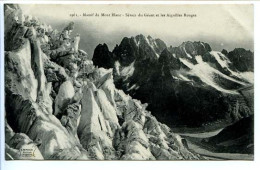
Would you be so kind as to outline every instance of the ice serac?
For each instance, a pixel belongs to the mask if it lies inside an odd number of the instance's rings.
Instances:
[[[199,156],[189,151],[181,142],[177,144],[178,135],[171,133],[169,128],[165,125],[159,123],[146,109],[147,105],[140,102],[127,95],[122,91],[108,85],[104,86],[102,85],[112,83],[113,79],[111,75],[112,70],[111,70],[101,75],[95,82],[95,86],[93,83],[89,83],[84,88],[83,92],[81,117],[78,129],[79,138],[84,148],[89,151],[89,154],[92,159],[112,159],[135,160],[176,159],[198,159]],[[114,99],[115,106],[109,101],[108,96],[111,96],[111,91],[114,97],[109,99]],[[153,119],[154,124],[149,125],[150,119]],[[158,151],[163,153],[158,155]],[[187,155],[184,157],[180,155]]]
[[[38,82],[35,76],[31,66],[31,50],[29,40],[26,40],[25,43],[22,48],[14,52],[9,51],[5,53],[5,74],[6,82],[5,86],[6,86],[14,92],[18,94],[20,94],[25,98],[33,100],[31,101],[36,101],[37,97],[37,92]]]
[[[84,131],[91,133],[91,132],[94,133],[102,130],[103,128],[105,131],[104,119],[101,119],[102,115],[102,114],[97,104],[91,88],[84,88],[83,91],[82,105],[81,118],[79,126],[79,131],[80,135]]]
[[[25,160],[29,158],[27,157],[32,157],[32,159],[37,160],[42,160],[44,159],[42,155],[37,146],[41,145],[40,141],[32,141],[26,134],[22,133],[15,133],[5,120],[5,135],[6,133],[5,142],[6,152],[5,156],[6,160],[25,159]]]
[[[69,23],[63,30],[58,31],[40,22],[37,18],[23,15],[18,7],[6,5],[5,9],[9,10],[8,17],[15,20],[7,23],[9,27],[5,34],[6,45],[5,54],[5,84],[6,134],[5,143],[6,159],[36,159],[69,160],[151,160],[160,159],[167,160],[196,159],[203,158],[188,149],[183,143],[180,136],[171,132],[167,126],[158,122],[156,118],[146,109],[147,104],[143,104],[115,87],[113,74],[115,70],[95,67],[84,51],[79,49],[80,35],[71,39],[71,33],[74,28],[74,22]],[[127,37],[118,48],[115,58],[120,64],[119,74],[131,79],[139,74],[139,66],[149,60],[149,55],[153,57],[150,64],[158,60],[158,53],[164,50],[165,44],[159,40],[140,35],[129,39]],[[106,47],[100,47],[101,52],[97,51],[96,56],[101,55],[101,60],[97,59],[98,63],[111,54]],[[19,152],[23,149],[30,149],[34,149],[34,155],[24,158]],[[124,61],[129,52],[134,53],[129,61]],[[19,22],[15,19],[17,15],[26,19]],[[172,57],[168,52],[166,57]],[[127,63],[131,64],[125,68]],[[127,49],[123,44],[128,45]]]
[[[22,43],[24,42],[23,39],[19,38],[25,34],[26,30],[22,25],[22,24],[24,20],[24,16],[22,11],[18,5],[12,5],[12,7],[8,5],[9,6],[5,6],[4,27],[4,34],[9,36],[6,36],[5,35],[4,41],[6,45],[5,46],[5,50],[11,50],[18,49],[21,44]],[[10,39],[7,37],[10,36],[11,34],[13,37],[14,38]]]
[[[118,120],[117,118],[116,111],[115,107],[111,106],[113,105],[111,104],[106,96],[105,92],[101,89],[100,88],[97,92],[97,99],[99,106],[103,112],[104,114],[105,119],[106,119],[114,123],[118,124]]]
[[[78,150],[82,148],[80,144],[76,138],[68,133],[68,132],[62,125],[58,119],[50,113],[47,113],[45,109],[41,108],[43,107],[37,103],[33,102],[29,100],[24,100],[22,96],[13,94],[10,91],[6,100],[10,103],[6,106],[8,114],[7,115],[7,120],[14,128],[15,126],[15,131],[27,134],[32,140],[37,140],[42,141],[40,146],[38,147],[45,160],[46,159],[71,159],[72,155],[76,159],[83,157],[88,158]],[[60,152],[64,152],[68,149],[78,151],[77,154],[71,155],[69,154],[65,157],[52,157]]]
[[[82,146],[88,150],[90,155],[92,159],[108,159],[114,155],[114,150],[112,146],[112,142],[110,138],[113,136],[112,130],[111,129],[109,120],[105,119],[104,115],[100,109],[95,98],[95,96],[99,97],[98,93],[101,93],[97,91],[96,90],[95,85],[92,84],[92,87],[84,87],[83,92],[83,97],[81,102],[82,104],[81,117],[78,129],[78,133]],[[108,110],[104,110],[105,116],[106,115]],[[109,114],[113,114],[113,111],[112,113]],[[113,123],[112,120],[111,123]]]
[[[66,109],[63,113],[63,114],[60,120],[62,125],[68,130],[68,132],[75,136],[76,139],[77,137],[78,139],[77,130],[79,123],[80,119],[81,105],[78,103],[72,103],[74,104],[69,104]]]
[[[112,70],[109,70],[105,71],[105,72],[103,77],[96,83],[98,87],[99,87],[105,92],[107,97],[109,101],[113,107],[116,107],[115,100],[115,87],[114,83],[113,78]],[[102,69],[99,70],[102,72],[104,72],[104,71],[101,71]]]
[[[66,82],[62,83],[59,89],[59,91],[55,99],[55,110],[54,115],[56,115],[57,116],[63,109],[64,111],[65,106],[67,106],[70,102],[75,94],[74,88],[71,82],[72,81],[64,81]]]
[[[172,133],[168,127],[158,122],[146,109],[147,105],[141,104],[140,101],[133,99],[129,96],[125,94],[119,89],[116,93],[116,98],[118,107],[122,111],[121,118],[124,122],[119,130],[115,133],[114,145],[117,150],[122,152],[118,152],[122,160],[123,159],[151,160],[158,159],[168,160],[185,159],[198,159],[198,155],[192,153],[183,147],[182,143],[177,144],[175,141],[178,137],[178,135]],[[187,156],[186,157],[180,156],[186,152]]]
[[[76,137],[68,133],[67,129],[63,127],[60,121],[52,114],[52,104],[53,100],[50,96],[52,83],[46,81],[44,66],[48,58],[42,51],[37,37],[35,34],[35,28],[26,26],[20,23],[23,29],[27,30],[27,35],[19,35],[20,40],[21,38],[20,44],[6,44],[8,48],[5,54],[5,71],[6,81],[5,85],[6,99],[6,119],[8,123],[12,128],[16,134],[17,138],[26,139],[26,141],[18,147],[14,146],[7,142],[6,149],[7,152],[14,149],[20,149],[24,146],[28,149],[35,148],[33,142],[37,143],[39,153],[37,159],[88,159],[86,150],[84,150]],[[14,42],[15,37],[10,32],[15,30],[13,29],[17,27],[17,23],[13,23],[9,32],[5,34],[5,38],[11,42]],[[24,159],[34,159],[34,157],[30,156]],[[22,157],[16,157],[13,159],[23,159]]]

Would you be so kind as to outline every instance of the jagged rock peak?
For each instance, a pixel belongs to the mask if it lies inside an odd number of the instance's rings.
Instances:
[[[143,60],[156,61],[159,57],[161,52],[166,48],[167,48],[165,43],[161,40],[160,39],[156,39],[154,40],[151,36],[145,37],[145,36],[141,34],[134,37],[128,38],[129,37],[124,37],[118,47],[117,45],[113,51],[116,57],[115,59],[119,61],[121,65],[126,66],[130,65],[133,61],[137,60],[138,61],[145,61]]]
[[[161,54],[158,60],[159,63],[165,64],[169,65],[170,63],[169,62],[174,58],[176,58],[171,54],[173,53],[170,53],[168,49],[164,49]]]
[[[123,66],[128,66],[135,61],[156,61],[159,57],[162,51],[167,48],[166,44],[160,39],[153,39],[150,35],[146,37],[142,34],[138,34],[140,35],[133,36],[129,38],[130,37],[124,37],[119,45],[117,45],[111,53],[105,44],[102,45],[100,44],[95,48],[93,58],[94,65],[96,65],[100,67],[109,68],[113,68],[112,64],[116,61],[117,61]]]
[[[149,35],[146,37],[144,35],[140,34],[134,37],[131,38],[134,38],[136,43],[138,44],[136,45],[140,45],[142,43],[146,43],[150,46],[151,46],[154,51],[155,51],[159,56],[161,52],[166,48],[167,48],[167,45],[162,40],[158,38],[154,39]]]
[[[197,63],[195,57],[195,56],[200,55],[202,56],[211,51],[213,51],[212,50],[209,44],[203,42],[197,41],[192,42],[190,41],[185,41],[187,42],[183,42],[180,46],[176,47],[170,47],[169,50],[172,53],[176,55],[176,57],[186,58],[187,59],[194,63]]]
[[[190,41],[186,41],[184,42],[180,45],[181,47],[185,46],[186,47],[193,46],[194,48],[203,46],[206,50],[211,51],[211,48],[209,44],[204,42],[198,41],[192,41],[194,42]]]
[[[140,35],[136,35],[135,38],[136,40],[141,41],[146,39],[146,37],[142,34],[138,34]]]

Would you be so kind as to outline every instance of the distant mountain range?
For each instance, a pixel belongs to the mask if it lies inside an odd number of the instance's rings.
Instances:
[[[148,108],[156,118],[171,127],[205,127],[219,125],[225,126],[242,118],[253,114],[254,54],[253,52],[241,48],[237,48],[229,52],[224,49],[221,52],[217,51],[213,51],[209,44],[202,42],[184,42],[178,47],[167,46],[161,39],[154,39],[150,36],[136,35],[138,36],[127,38],[123,38],[120,44],[110,51],[106,44],[99,44],[94,51],[93,60],[95,66],[107,68],[113,68],[113,74],[116,87],[120,89],[143,102],[148,103]]]

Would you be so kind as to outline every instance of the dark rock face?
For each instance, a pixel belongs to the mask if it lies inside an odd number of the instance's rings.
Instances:
[[[94,51],[93,58],[92,58],[94,66],[95,65],[99,65],[101,67],[108,69],[108,68],[112,68],[113,66],[114,60],[112,52],[110,52],[106,44],[99,44]]]
[[[220,52],[223,54],[227,56],[228,55],[228,51],[225,49],[224,49]]]
[[[230,60],[235,68],[237,70],[241,72],[252,71],[254,71],[254,55],[250,50],[246,50],[242,48],[237,48],[232,51],[227,54],[229,55],[227,55]]]
[[[179,59],[175,57],[166,49],[163,51],[162,52],[158,60],[159,65],[162,65],[160,66],[165,67],[169,69],[179,70],[181,67],[181,63]]]
[[[224,50],[223,53],[212,51],[209,44],[201,42],[183,42],[180,46],[165,48],[167,46],[160,40],[153,40],[150,36],[146,38],[140,35],[133,38],[124,38],[119,46],[116,46],[112,53],[116,55],[114,69],[114,78],[116,87],[122,89],[127,93],[134,97],[148,104],[148,108],[156,118],[170,126],[179,126],[198,127],[212,125],[216,123],[225,125],[226,123],[236,121],[253,113],[250,105],[244,97],[237,90],[250,85],[250,83],[245,83],[241,78],[233,74],[234,67],[233,64],[226,55],[230,53]],[[156,42],[157,46],[161,43],[160,50],[155,50],[152,42]],[[130,68],[134,71],[126,74],[125,70],[130,70]],[[196,71],[204,71],[198,73]]]
[[[163,50],[167,48],[166,44],[160,39],[156,38],[158,39],[154,39],[150,36],[147,37],[147,38],[149,42],[149,44],[151,44],[157,54],[160,54]]]
[[[127,66],[131,63],[137,58],[138,58],[139,54],[138,48],[134,40],[134,38],[128,38],[124,37],[120,45],[115,47],[115,49],[113,51],[116,57],[122,65]]]
[[[138,35],[135,37],[128,38],[124,37],[120,45],[115,47],[113,53],[115,57],[115,61],[118,61],[119,65],[119,72],[115,72],[116,69],[114,65],[114,77],[116,86],[119,88],[126,90],[135,84],[145,84],[150,77],[152,71],[153,73],[157,61],[160,55],[155,51],[161,52],[165,49],[164,47],[164,43],[161,42],[161,40],[154,40],[150,37],[147,38],[142,35]],[[124,72],[121,73],[121,71],[124,67],[128,67],[130,71],[129,73],[126,73],[126,78]],[[130,74],[133,76],[128,76]]]

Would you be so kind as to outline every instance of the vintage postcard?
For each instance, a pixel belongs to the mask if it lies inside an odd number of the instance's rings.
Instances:
[[[17,4],[5,3],[4,8],[4,45],[5,129],[5,160],[11,160],[254,160],[254,8],[253,4],[110,4]]]

